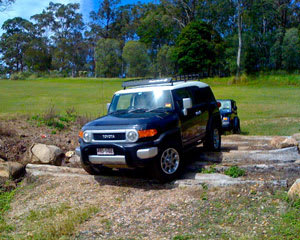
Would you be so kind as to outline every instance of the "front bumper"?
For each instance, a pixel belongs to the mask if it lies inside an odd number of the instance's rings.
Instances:
[[[96,144],[92,143],[88,144],[83,143],[80,147],[77,147],[75,151],[77,155],[81,157],[81,161],[87,164],[99,164],[112,167],[114,166],[135,167],[143,167],[148,165],[158,154],[159,150],[158,146],[154,146],[153,141],[149,143],[145,142],[130,144],[119,144],[115,143],[107,144],[102,144],[100,143]],[[97,148],[114,148],[114,155],[103,156],[101,155],[97,155]]]

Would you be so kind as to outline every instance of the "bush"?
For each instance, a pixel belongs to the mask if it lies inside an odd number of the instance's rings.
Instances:
[[[12,74],[11,73],[10,79],[13,80],[24,80],[28,79],[28,77],[32,74],[29,72],[17,72]]]
[[[237,178],[245,175],[245,173],[246,173],[244,169],[239,168],[238,166],[232,166],[224,171],[225,175],[227,175],[234,178]]]
[[[79,71],[78,73],[79,77],[87,77],[88,76],[88,72],[86,71]]]
[[[76,111],[74,107],[67,109],[65,114],[59,114],[57,110],[54,105],[51,105],[45,112],[44,114],[31,116],[31,120],[32,120],[36,121],[38,126],[45,125],[51,128],[54,128],[58,130],[62,130],[68,127],[72,122],[77,124],[79,122],[83,120],[85,124],[87,120],[88,121],[87,117],[83,117],[77,116]],[[55,129],[54,131],[53,129],[52,134],[56,133]]]

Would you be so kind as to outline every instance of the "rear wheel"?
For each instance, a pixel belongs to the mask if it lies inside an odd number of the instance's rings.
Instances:
[[[213,123],[211,127],[209,129],[207,133],[206,138],[204,142],[204,148],[209,151],[220,151],[221,147],[221,133],[219,127],[217,126]]]
[[[154,178],[161,182],[168,182],[173,180],[178,177],[178,176],[180,172],[182,163],[181,160],[180,152],[174,146],[164,147],[156,159],[153,166],[154,167],[153,172]]]
[[[233,133],[236,134],[240,134],[240,121],[238,117],[236,117],[235,119],[234,117],[233,128]]]

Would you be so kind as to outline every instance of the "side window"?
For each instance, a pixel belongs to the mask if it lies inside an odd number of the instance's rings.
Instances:
[[[214,102],[216,101],[212,92],[210,88],[211,87],[206,87],[204,88],[199,88],[198,92],[199,96],[198,95],[199,99],[199,103],[207,103]]]
[[[192,97],[193,105],[197,105],[202,103],[202,99],[203,93],[201,93],[201,91],[202,89],[198,87],[194,86],[195,87],[190,87],[189,90],[191,91],[192,95]]]
[[[205,90],[206,92],[207,90],[207,102],[215,102],[216,101],[213,93],[210,87],[204,88]]]
[[[175,96],[175,101],[177,105],[178,105],[180,109],[183,109],[183,104],[182,99],[185,98],[191,98],[193,103],[193,101],[192,94],[189,92],[187,88],[180,88],[182,89],[178,89],[174,90]]]
[[[195,86],[196,87],[191,87],[190,89],[193,93],[195,105],[199,104],[208,103],[214,101],[214,98],[212,93],[209,87],[204,88],[200,88]]]

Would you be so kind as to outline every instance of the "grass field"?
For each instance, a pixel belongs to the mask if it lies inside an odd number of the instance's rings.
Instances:
[[[249,82],[243,82],[237,85],[228,85],[232,78],[212,79],[208,79],[202,80],[212,86],[216,98],[231,98],[237,101],[239,115],[241,120],[241,126],[243,134],[258,135],[290,135],[296,132],[300,132],[300,76],[294,75],[290,77],[282,76],[262,76],[261,79],[255,79]],[[104,114],[106,110],[106,103],[110,102],[113,92],[121,88],[122,79],[72,79],[43,79],[15,81],[7,80],[0,80],[0,117],[4,118],[8,118],[21,115],[32,115],[45,112],[53,104],[58,111],[64,112],[67,109],[74,108],[79,115],[87,115],[93,118]]]

